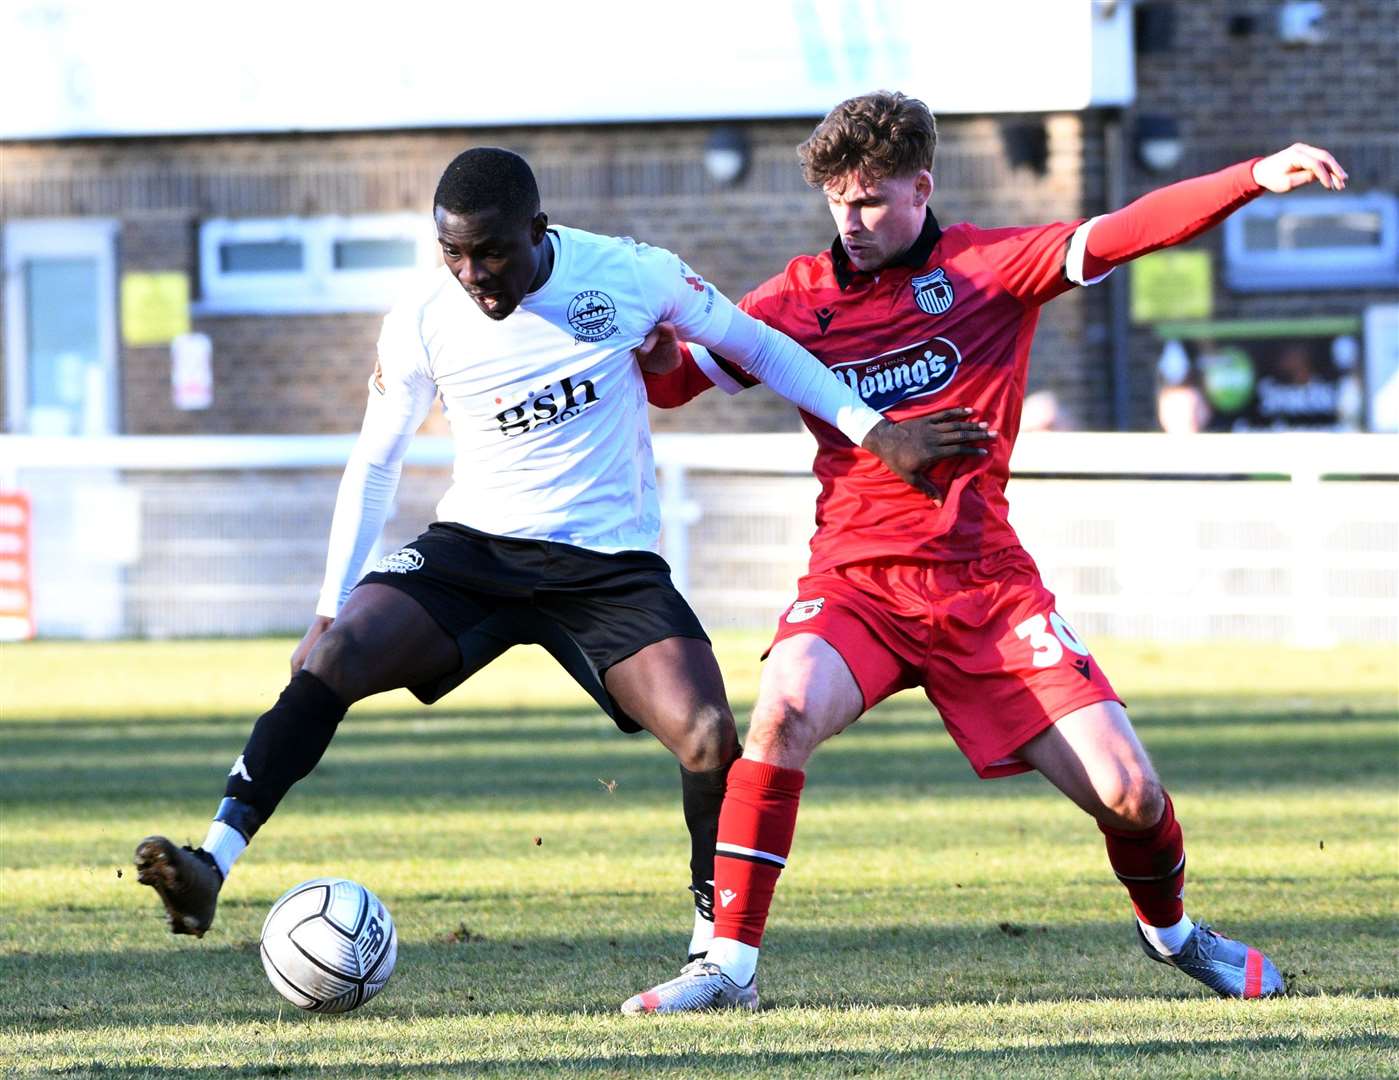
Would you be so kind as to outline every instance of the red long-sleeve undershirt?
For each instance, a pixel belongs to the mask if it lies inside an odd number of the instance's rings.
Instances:
[[[1253,177],[1253,167],[1259,159],[1255,158],[1210,174],[1181,181],[1148,193],[1124,207],[1097,219],[1087,237],[1084,265],[1085,279],[1097,278],[1116,266],[1150,252],[1187,241],[1217,224],[1234,211],[1263,192]]]

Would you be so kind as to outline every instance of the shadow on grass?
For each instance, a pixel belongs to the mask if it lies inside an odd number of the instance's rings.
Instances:
[[[1088,1068],[1086,1075],[1100,1076],[1115,1066],[1130,1066],[1133,1076],[1153,1067],[1249,1062],[1252,1075],[1281,1075],[1305,1056],[1313,1065],[1344,1060],[1335,1055],[1369,1053],[1379,1055],[1399,1045],[1395,1037],[1377,1036],[1254,1036],[1104,1041],[1096,1040],[1014,1045],[984,1049],[849,1050],[826,1048],[801,1051],[772,1051],[759,1048],[601,1053],[583,1055],[440,1060],[436,1062],[335,1065],[332,1074],[320,1063],[273,1063],[257,1066],[127,1066],[93,1063],[59,1071],[61,1075],[137,1080],[142,1077],[233,1078],[292,1077],[306,1075],[364,1078],[466,1075],[496,1077],[533,1077],[559,1075],[662,1076],[721,1075],[731,1077],[791,1076],[938,1075],[955,1068],[957,1075],[1010,1076],[1035,1070],[1034,1075],[1060,1075],[1060,1070]],[[1212,1075],[1209,1071],[1190,1070],[1190,1075]]]
[[[1198,999],[1209,995],[1199,984],[1140,955],[1123,922],[1024,926],[991,922],[810,930],[784,927],[773,934],[764,973],[765,1006],[915,1008],[941,1005],[1098,1000]],[[171,940],[164,947],[101,952],[10,954],[0,960],[0,1025],[33,1031],[80,1030],[141,1024],[179,1024],[215,1017],[230,1023],[304,1018],[266,985],[255,941],[225,944]],[[673,973],[679,962],[674,936],[646,933],[490,940],[445,932],[434,941],[401,945],[397,970],[383,994],[361,1015],[409,1020],[438,1016],[512,1014],[611,1014],[627,995]],[[1390,921],[1374,918],[1269,920],[1265,924],[1230,926],[1229,931],[1273,951],[1295,995],[1356,994],[1389,998],[1399,995],[1399,977],[1381,958],[1394,952]],[[1317,942],[1336,941],[1343,934],[1348,952],[1375,959],[1363,976],[1289,969],[1289,956],[1316,957]],[[307,1023],[334,1022],[306,1015]]]
[[[374,799],[557,796],[569,777],[577,778],[576,791],[593,788],[596,777],[612,775],[620,762],[632,762],[631,790],[672,793],[676,777],[667,755],[650,736],[624,737],[592,708],[453,711],[416,717],[372,713],[351,714],[317,771],[297,791],[334,798],[339,805]],[[0,801],[13,808],[54,809],[91,802],[133,801],[142,794],[157,793],[160,801],[219,797],[226,760],[232,761],[242,747],[247,727],[232,723],[183,733],[174,723],[153,732],[112,733],[110,724],[37,724],[13,730],[22,737],[8,739]],[[1145,725],[1149,750],[1151,732],[1186,723],[1191,730],[1188,745],[1164,739],[1152,754],[1172,789],[1307,786],[1356,782],[1391,771],[1399,758],[1396,733],[1351,730],[1378,717],[1305,714],[1316,734],[1307,736],[1295,711],[1213,716],[1208,723],[1159,716]],[[930,791],[953,795],[982,787],[933,714],[896,704],[857,724],[813,759],[812,784],[837,797]],[[910,749],[909,737],[927,740]]]

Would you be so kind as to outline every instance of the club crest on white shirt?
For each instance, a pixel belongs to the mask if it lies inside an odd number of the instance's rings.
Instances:
[[[599,290],[586,290],[575,295],[568,307],[567,318],[575,334],[575,342],[599,342],[621,332],[616,323],[616,305],[608,294]]]
[[[817,615],[823,608],[825,601],[824,597],[808,600],[799,600],[793,604],[786,618],[787,623],[798,623],[806,621]]]

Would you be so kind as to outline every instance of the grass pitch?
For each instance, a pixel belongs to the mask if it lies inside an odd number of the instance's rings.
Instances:
[[[1099,656],[1123,693],[1176,802],[1190,849],[1188,911],[1270,952],[1290,981],[1292,997],[1261,1003],[1224,1002],[1137,951],[1125,902],[1091,823],[1036,777],[977,782],[919,695],[897,697],[818,753],[811,766],[792,865],[782,879],[764,953],[761,1014],[635,1019],[616,1014],[620,1000],[677,969],[690,921],[676,766],[653,740],[620,736],[542,655],[519,649],[432,710],[393,694],[354,709],[317,774],[297,787],[228,881],[214,930],[200,942],[168,935],[154,895],[134,882],[132,846],[151,830],[198,841],[251,722],[283,685],[290,642],[34,644],[4,648],[0,846],[0,1073],[119,1077],[755,1076],[1399,1077],[1399,768],[1398,653],[1379,648],[1317,653],[1261,648],[1099,646]],[[311,1017],[282,1002],[263,978],[255,943],[264,911],[287,886],[322,873],[357,877],[389,904],[402,938],[397,972],[379,998],[347,1017]],[[726,637],[719,650],[736,708],[746,710],[756,683],[756,637]]]

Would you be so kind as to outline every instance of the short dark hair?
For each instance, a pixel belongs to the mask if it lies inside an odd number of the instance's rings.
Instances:
[[[897,92],[877,91],[841,102],[828,114],[798,150],[805,180],[818,190],[853,173],[868,183],[932,168],[937,139],[935,117],[922,101]]]
[[[496,147],[476,147],[460,153],[443,172],[434,197],[434,205],[454,214],[466,215],[495,209],[508,219],[522,222],[531,220],[540,210],[540,195],[533,172],[523,157],[511,151]]]

